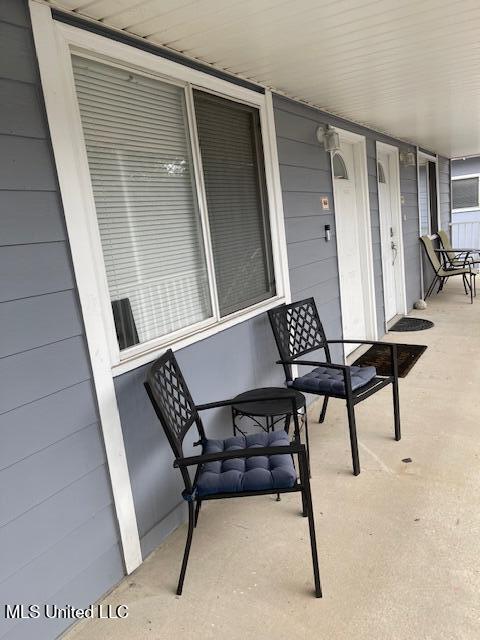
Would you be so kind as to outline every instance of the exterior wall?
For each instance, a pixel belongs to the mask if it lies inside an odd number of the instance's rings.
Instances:
[[[414,148],[284,97],[276,96],[274,102],[286,226],[292,293],[293,298],[314,295],[325,323],[327,333],[333,336],[341,336],[341,317],[338,269],[336,247],[333,190],[329,155],[318,143],[314,135],[319,124],[330,124],[365,136],[366,140],[376,305],[378,334],[382,336],[385,331],[379,212],[376,165],[376,140],[410,151]],[[420,293],[420,269],[418,241],[418,209],[416,167],[404,167],[400,164],[400,182],[403,199],[402,210],[406,276],[407,303],[410,309]],[[324,224],[330,224],[333,238],[330,243],[325,242]],[[328,196],[330,208],[327,212],[321,208],[321,196]]]
[[[0,602],[5,603],[51,603],[87,606],[121,579],[124,573],[109,481],[79,307],[41,95],[27,6],[20,0],[3,0],[0,4],[0,208],[0,327],[0,435]],[[71,623],[67,620],[6,620],[0,616],[1,640],[52,639]]]
[[[402,200],[402,214],[404,249],[407,307],[411,310],[415,301],[421,297],[422,290],[421,281],[421,251],[419,243],[419,219],[418,196],[417,169],[417,165],[404,167],[400,164],[400,181]]]

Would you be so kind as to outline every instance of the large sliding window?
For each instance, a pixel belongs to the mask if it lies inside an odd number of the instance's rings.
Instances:
[[[107,282],[119,351],[156,340],[166,344],[180,336],[199,331],[276,296],[276,289],[259,108],[192,88],[188,85],[168,81],[74,54],[72,58],[74,79],[86,149]]]

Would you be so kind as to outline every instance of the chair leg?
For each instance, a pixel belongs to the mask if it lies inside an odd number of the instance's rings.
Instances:
[[[306,445],[307,459],[307,463],[308,477],[311,478],[310,452],[309,435],[308,424],[307,407],[305,407],[304,419],[305,431]]]
[[[329,397],[325,395],[323,403],[322,408],[319,419],[319,423],[323,423],[325,419],[328,403]]]
[[[304,477],[302,495],[302,500],[306,506],[308,519],[312,558],[313,571],[314,575],[315,595],[318,599],[322,597],[318,559],[315,528],[313,508],[311,493],[310,482],[306,468],[303,474]],[[308,466],[307,465],[306,455],[300,454],[299,458],[303,458],[303,462],[300,460],[300,465]]]
[[[353,468],[353,474],[357,477],[360,473],[360,467],[358,449],[358,445],[356,429],[356,425],[354,407],[353,403],[347,400],[347,409],[349,429],[352,458]]]
[[[424,300],[425,300],[430,296],[434,289],[437,281],[438,281],[438,277],[435,273],[435,275],[430,285],[425,294]]]
[[[468,295],[467,284],[466,277],[464,273],[462,276],[462,279],[464,287],[465,295]]]
[[[298,455],[298,467],[300,483],[304,488],[309,480],[308,473],[306,473],[306,467],[303,462],[305,457],[301,454]],[[301,494],[302,502],[302,516],[307,518],[308,514],[308,506],[305,492],[302,488]]]
[[[444,278],[440,278],[439,281],[439,285],[437,290],[437,294],[441,291],[443,290],[444,282]]]
[[[196,503],[194,521],[194,527],[196,528],[198,521],[200,511],[202,502],[200,499],[197,499]]]
[[[193,502],[188,502],[189,519],[188,526],[188,531],[186,544],[184,554],[180,575],[177,590],[177,595],[181,595],[182,593],[186,570],[191,546],[193,534],[195,518],[194,511],[194,507]]]
[[[400,442],[401,438],[400,410],[398,379],[395,377],[392,384],[393,392],[393,400],[394,418],[395,440]]]

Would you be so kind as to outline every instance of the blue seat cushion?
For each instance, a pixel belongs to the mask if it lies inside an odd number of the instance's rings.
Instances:
[[[345,387],[342,370],[324,367],[318,367],[291,382],[289,386],[302,391],[326,395],[330,394],[345,395]],[[376,375],[376,371],[375,367],[369,366],[364,367],[358,366],[350,366],[351,376],[352,390],[356,390],[371,381]]]
[[[222,461],[209,462],[203,465],[198,477],[196,486],[198,497],[219,493],[282,489],[293,487],[296,481],[296,473],[291,455],[286,453],[269,456],[259,456],[247,458],[235,458]],[[268,432],[263,432],[241,436],[232,437],[225,440],[208,440],[204,443],[203,454],[211,454],[226,451],[238,450],[240,455],[242,449],[275,446],[286,446],[290,444],[288,434],[282,430]]]

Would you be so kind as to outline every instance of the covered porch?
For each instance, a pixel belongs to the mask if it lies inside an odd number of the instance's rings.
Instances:
[[[385,340],[429,345],[427,350],[400,385],[403,439],[396,443],[391,432],[391,395],[386,391],[358,406],[358,430],[363,473],[357,478],[352,477],[343,402],[333,400],[326,423],[318,425],[319,403],[311,405],[312,486],[324,596],[321,604],[311,596],[311,574],[307,522],[299,522],[300,496],[286,494],[278,504],[271,496],[207,504],[197,527],[184,594],[180,600],[174,594],[186,532],[181,526],[132,574],[105,598],[111,605],[128,604],[130,617],[121,621],[97,620],[79,624],[66,638],[73,640],[168,638],[323,638],[343,640],[350,637],[369,639],[432,638],[436,640],[477,637],[479,614],[480,565],[477,552],[479,531],[477,514],[479,505],[478,398],[480,366],[475,357],[480,347],[480,306],[468,304],[461,282],[450,281],[443,292],[430,298],[427,310],[410,314],[432,320],[436,325],[428,331],[387,334]]]

